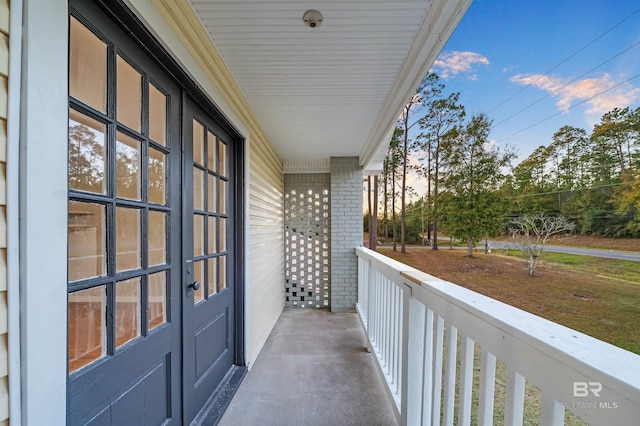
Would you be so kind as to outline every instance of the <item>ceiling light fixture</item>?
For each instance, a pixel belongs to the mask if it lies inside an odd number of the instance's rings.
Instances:
[[[315,10],[309,10],[305,12],[303,16],[303,20],[307,26],[311,28],[315,28],[320,26],[323,20],[323,16],[319,11]]]

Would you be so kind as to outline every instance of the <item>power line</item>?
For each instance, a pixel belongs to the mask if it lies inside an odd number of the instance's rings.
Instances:
[[[523,112],[566,87],[572,83],[602,66],[625,53],[635,47],[640,45],[640,41],[627,48],[603,62],[587,71],[570,81],[558,88],[548,93],[544,96],[535,101],[522,109],[514,113],[508,117],[501,121],[491,127],[492,130],[498,126]],[[530,85],[534,83],[530,83]]]
[[[570,192],[573,190],[567,189],[563,190],[551,191],[546,192],[534,193],[530,194],[516,195],[512,196],[512,198],[523,198],[535,196],[556,194]],[[587,190],[592,191],[597,190],[601,188],[618,186],[627,184],[631,184],[633,182],[622,182],[620,183],[615,183],[603,185],[593,186],[589,188],[577,188],[572,191],[574,192],[578,192]]]
[[[529,87],[568,61],[591,45],[622,24],[628,20],[640,11],[640,9],[637,9],[629,15],[601,34],[581,48],[576,51],[559,63],[547,71],[543,74],[538,76],[538,78],[532,82],[528,84],[499,104],[495,107],[488,111],[488,114],[494,111],[512,99],[517,96]]]
[[[598,93],[575,104],[561,110],[521,130],[511,134],[497,141],[499,143],[509,139],[522,133],[557,116],[574,108],[597,97],[614,89],[640,76],[640,73],[639,73],[622,82],[615,85]]]

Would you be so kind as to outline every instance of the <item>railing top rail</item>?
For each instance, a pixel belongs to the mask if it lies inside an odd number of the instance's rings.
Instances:
[[[600,382],[618,398],[625,400],[632,406],[637,407],[632,411],[640,413],[640,356],[592,337],[449,282],[437,278],[365,248],[357,248],[356,253],[360,258],[370,261],[372,265],[398,284],[402,283],[409,287],[412,297],[449,321],[461,331],[525,376],[539,387],[551,392],[557,401],[567,401],[572,399],[572,389],[566,389],[567,385],[576,382]]]

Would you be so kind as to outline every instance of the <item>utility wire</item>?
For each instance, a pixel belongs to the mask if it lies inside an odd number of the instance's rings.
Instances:
[[[527,127],[521,130],[511,134],[497,141],[499,143],[518,135],[551,119],[580,105],[591,100],[620,86],[640,76],[640,73],[639,73],[622,82],[615,85],[598,93],[575,104],[561,110],[556,113],[549,116],[539,121],[534,123]]]
[[[508,117],[501,121],[495,124],[491,128],[492,130],[498,126],[523,112],[566,87],[572,83],[602,66],[625,53],[635,47],[640,45],[640,41],[636,43],[596,66],[587,71],[570,81],[558,88],[548,93],[544,96],[535,101],[522,109],[514,113]],[[530,83],[530,85],[534,83]],[[539,79],[535,80],[538,81]]]
[[[628,20],[636,14],[640,12],[640,9],[637,9],[629,15],[607,30],[588,43],[584,46],[576,51],[559,63],[547,71],[532,82],[528,84],[489,111],[488,110],[488,114],[494,111],[512,99],[517,96],[529,87],[559,67],[590,46],[610,32]]]

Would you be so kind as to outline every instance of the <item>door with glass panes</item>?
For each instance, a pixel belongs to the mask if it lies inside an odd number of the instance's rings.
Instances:
[[[183,303],[184,409],[185,423],[189,423],[211,395],[211,389],[224,378],[234,362],[234,316],[233,259],[228,229],[233,229],[233,205],[230,201],[230,181],[233,171],[231,165],[232,147],[229,136],[209,117],[188,98],[184,105],[183,121],[184,155],[185,231],[183,235],[183,251],[187,286]]]
[[[68,187],[68,424],[189,424],[234,363],[234,299],[231,269],[233,259],[230,241],[233,208],[231,198],[232,141],[211,119],[186,99],[177,84],[124,32],[90,1],[70,1]]]

